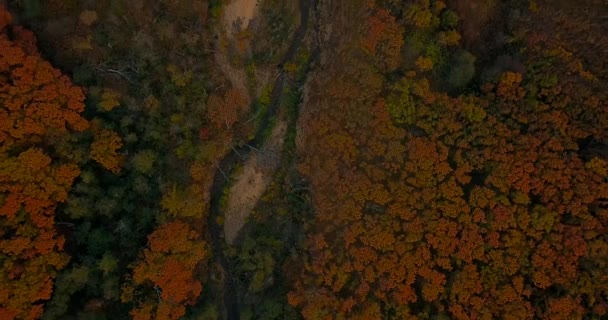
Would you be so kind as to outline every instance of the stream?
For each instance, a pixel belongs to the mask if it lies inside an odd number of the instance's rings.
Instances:
[[[208,218],[208,228],[212,249],[215,257],[223,269],[223,299],[227,320],[238,320],[240,316],[239,299],[236,282],[228,261],[224,253],[225,240],[222,226],[217,223],[217,217],[222,216],[222,209],[220,203],[220,199],[228,182],[226,176],[230,177],[242,157],[246,157],[252,150],[249,146],[260,149],[264,146],[264,132],[278,108],[287,76],[282,69],[274,83],[269,108],[258,129],[254,138],[242,146],[236,147],[222,158],[215,173],[211,190],[210,210]],[[316,9],[317,0],[299,0],[300,6],[300,23],[282,60],[280,66],[294,59],[297,52],[301,46],[308,29],[310,8]]]

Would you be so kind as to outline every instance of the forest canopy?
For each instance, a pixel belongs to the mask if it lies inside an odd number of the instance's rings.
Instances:
[[[569,21],[548,2],[522,19],[510,18],[512,27],[484,26],[508,33],[511,39],[493,50],[503,54],[495,59],[475,55],[487,50],[479,38],[459,34],[458,19],[472,19],[464,2],[420,1],[405,2],[382,1],[356,13],[360,18],[345,23],[362,40],[343,43],[338,59],[311,82],[310,111],[302,116],[301,171],[310,179],[316,216],[307,234],[307,255],[302,259],[304,266],[289,296],[289,302],[301,310],[304,319],[445,319],[598,319],[606,314],[607,264],[607,196],[606,155],[598,151],[606,146],[606,87],[601,75],[584,66],[585,56],[575,54],[583,48],[552,34],[558,30],[544,28],[537,23],[538,15],[549,21]],[[515,4],[504,3],[494,10],[515,10]],[[595,26],[587,24],[588,32],[601,32]],[[492,76],[477,77],[482,72],[492,72]],[[336,82],[336,75],[347,75]]]
[[[608,9],[602,0],[562,1],[538,0],[342,0],[226,0],[0,1],[0,319],[198,319],[463,319],[603,319],[608,317],[608,129]]]

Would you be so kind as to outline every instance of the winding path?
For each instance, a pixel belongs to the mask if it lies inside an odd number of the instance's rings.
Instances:
[[[227,318],[229,320],[238,320],[240,313],[238,302],[238,295],[230,266],[223,250],[225,244],[225,240],[222,226],[217,223],[217,217],[222,216],[220,200],[227,183],[224,173],[229,177],[240,160],[240,156],[247,156],[252,149],[244,145],[229,153],[219,162],[219,168],[215,173],[211,189],[210,212],[208,218],[208,225],[211,242],[214,255],[223,269],[223,300]],[[272,92],[269,110],[264,118],[263,118],[254,138],[246,144],[261,149],[264,143],[264,137],[263,132],[269,124],[270,118],[275,114],[279,104],[287,76],[282,69],[280,74],[275,81]],[[290,45],[285,55],[282,60],[281,65],[285,63],[293,60],[298,50],[301,46],[308,29],[310,9],[316,7],[317,0],[300,0],[300,24],[296,30]]]

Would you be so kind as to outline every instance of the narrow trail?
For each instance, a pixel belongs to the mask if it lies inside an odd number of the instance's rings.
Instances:
[[[238,320],[240,316],[239,302],[236,283],[233,278],[233,272],[223,250],[226,243],[222,225],[217,224],[217,218],[223,215],[220,203],[220,199],[228,182],[224,176],[230,176],[242,157],[246,157],[253,150],[248,145],[260,150],[264,143],[264,131],[270,123],[270,119],[276,114],[287,76],[282,69],[274,83],[269,108],[265,117],[263,118],[254,138],[247,143],[230,152],[221,160],[215,173],[211,189],[210,212],[208,218],[209,234],[214,255],[223,270],[223,300],[227,320]],[[281,65],[293,60],[305,37],[309,26],[309,14],[311,8],[316,9],[317,0],[299,0],[300,6],[300,24],[296,30],[289,47],[281,62]]]

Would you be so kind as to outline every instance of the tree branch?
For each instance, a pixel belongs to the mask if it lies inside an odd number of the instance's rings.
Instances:
[[[220,172],[224,177],[226,180],[227,181],[229,180],[227,176],[224,171],[223,171],[219,165],[217,165],[217,167]]]
[[[107,68],[97,67],[98,70],[108,73],[111,73],[116,74],[120,76],[130,83],[132,83],[134,82],[121,71],[115,69]]]

